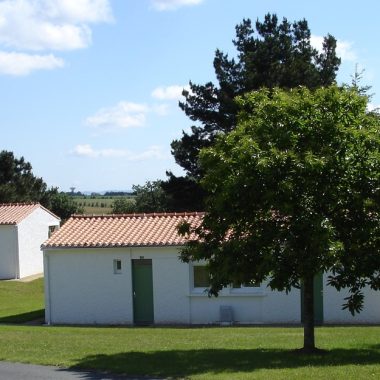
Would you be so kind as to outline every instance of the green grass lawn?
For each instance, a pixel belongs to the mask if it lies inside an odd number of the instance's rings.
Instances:
[[[0,281],[0,323],[21,323],[43,317],[44,313],[43,278],[31,282],[9,281]]]
[[[0,281],[0,334],[0,360],[98,370],[133,375],[149,375],[166,378],[209,379],[237,380],[246,379],[380,379],[380,327],[321,327],[316,329],[316,342],[319,347],[328,351],[324,354],[311,356],[298,354],[293,350],[302,346],[303,338],[303,329],[296,327],[240,327],[176,328],[162,327],[146,328],[34,326],[24,325],[13,325],[9,323],[22,323],[43,315],[43,279],[27,283],[12,281]]]
[[[326,354],[310,356],[298,354],[292,351],[302,345],[303,333],[302,328],[252,327],[203,328],[158,328],[75,327],[7,326],[2,325],[0,329],[1,338],[0,355],[1,360],[55,365],[66,367],[102,370],[117,373],[126,373],[132,375],[150,375],[162,377],[201,379],[376,379],[380,378],[380,327],[323,327],[316,330],[317,343],[319,347],[328,350]]]

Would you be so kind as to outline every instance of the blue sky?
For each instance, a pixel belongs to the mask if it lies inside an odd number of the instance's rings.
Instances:
[[[372,85],[372,106],[380,105],[380,46],[378,42],[380,1],[376,0],[363,0],[359,3],[351,0],[319,1],[289,0],[0,0],[0,121],[1,137],[0,150],[9,150],[31,162],[34,174],[43,178],[49,186],[57,186],[66,192],[72,186],[81,191],[126,190],[134,184],[144,184],[146,180],[165,179],[165,170],[171,170],[176,174],[182,173],[170,154],[170,142],[191,126],[191,122],[178,107],[181,90],[190,81],[201,84],[214,79],[212,63],[216,47],[233,56],[235,52],[231,41],[235,36],[235,27],[243,18],[262,19],[268,11],[291,21],[307,18],[316,48],[325,34],[330,33],[338,39],[338,50],[343,60],[337,82],[349,83],[356,66],[365,70],[363,84]]]

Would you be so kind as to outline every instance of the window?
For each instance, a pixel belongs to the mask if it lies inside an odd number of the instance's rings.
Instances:
[[[58,230],[58,226],[54,225],[53,226],[49,226],[48,229],[48,238],[50,238],[53,233],[57,230]]]
[[[242,283],[235,283],[231,284],[230,291],[233,294],[258,294],[263,292],[263,290],[261,286],[261,283],[253,281],[248,281],[250,282]]]
[[[197,265],[199,266],[193,266],[193,287],[196,288],[205,288],[209,286],[210,285],[209,274],[208,270],[205,266],[201,266]]]
[[[122,272],[122,264],[120,259],[114,259],[113,262],[114,274],[121,274]]]
[[[261,286],[260,282],[251,281],[249,282],[248,282],[240,284],[236,283],[232,284],[232,288],[236,289],[247,288],[257,288]]]

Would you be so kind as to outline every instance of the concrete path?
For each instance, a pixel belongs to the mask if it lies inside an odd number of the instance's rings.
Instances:
[[[43,273],[38,273],[40,274],[32,275],[18,280],[21,282],[30,282],[43,277]]]
[[[0,380],[160,380],[156,378],[140,377],[128,377],[115,375],[103,374],[98,372],[69,370],[50,366],[45,366],[25,364],[13,363],[0,361]]]

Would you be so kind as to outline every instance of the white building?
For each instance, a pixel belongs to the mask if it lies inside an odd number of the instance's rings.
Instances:
[[[173,214],[120,215],[106,216],[75,216],[69,219],[57,233],[43,245],[44,255],[46,322],[50,324],[137,324],[141,323],[170,324],[207,324],[224,322],[261,324],[280,323],[301,323],[300,290],[294,289],[288,294],[271,290],[264,285],[224,289],[217,298],[209,298],[205,292],[207,284],[207,276],[203,263],[186,264],[179,260],[179,250],[185,241],[178,235],[176,227],[183,219],[192,224],[200,223],[203,214],[198,213]],[[340,310],[345,295],[324,284],[326,277],[320,279],[319,304],[317,313],[323,323],[380,323],[380,293],[366,291],[365,308],[362,313],[354,317],[346,311]]]
[[[26,204],[0,204],[0,279],[17,279],[41,273],[43,272],[43,257],[40,246],[49,237],[51,232],[59,227],[60,219],[41,205],[32,203]]]

